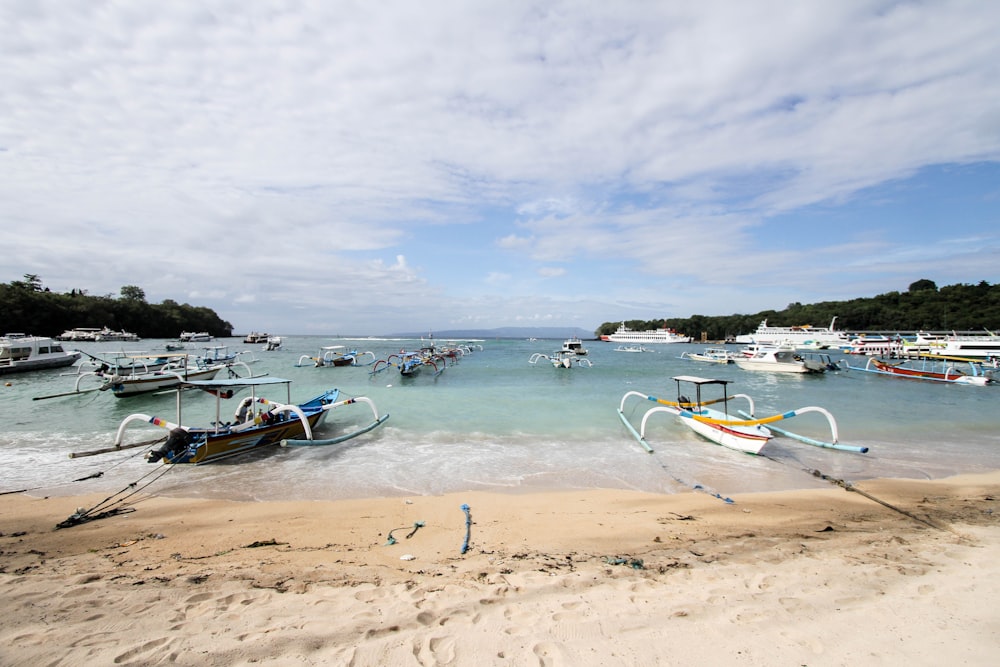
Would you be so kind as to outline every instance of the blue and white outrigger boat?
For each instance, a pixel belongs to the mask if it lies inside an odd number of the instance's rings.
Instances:
[[[185,463],[198,464],[209,463],[272,445],[293,446],[336,444],[354,438],[379,426],[388,418],[388,414],[380,415],[373,402],[367,397],[342,397],[339,389],[331,389],[301,404],[292,404],[290,397],[290,380],[262,376],[251,378],[184,382],[177,389],[177,414],[174,421],[144,414],[130,414],[119,425],[111,451],[146,445],[150,443],[124,444],[126,429],[135,423],[149,424],[166,429],[169,433],[163,444],[147,453],[147,461],[175,464]],[[321,425],[332,410],[346,406],[366,404],[372,413],[373,420],[346,433],[327,439],[315,439],[314,430]],[[181,402],[184,389],[200,389],[216,395],[216,418],[209,426],[197,427],[182,425]],[[221,402],[248,388],[251,394],[241,399],[232,420],[223,421]],[[286,399],[280,402],[259,396],[259,391],[284,387]]]
[[[816,446],[862,453],[868,452],[868,448],[839,444],[838,439],[838,429],[834,417],[823,407],[810,406],[764,418],[754,418],[754,403],[752,398],[745,394],[727,395],[727,385],[732,381],[691,376],[674,376],[677,387],[677,400],[672,401],[630,390],[622,397],[618,411],[620,419],[630,432],[648,452],[654,451],[645,438],[648,420],[655,414],[666,413],[678,417],[684,424],[703,437],[713,442],[741,452],[758,454],[776,433]],[[832,434],[831,441],[818,440],[774,427],[773,423],[811,412],[821,414],[827,419]],[[657,403],[644,413],[638,429],[631,423],[625,413],[626,404],[631,396]],[[749,412],[740,412],[741,418],[734,418],[728,414],[728,402],[737,399],[745,399],[749,404]],[[709,400],[702,399],[702,389],[707,386],[722,387],[722,397]],[[682,393],[682,385],[689,385],[693,388],[695,399],[691,399]],[[712,409],[706,406],[722,403],[723,410]]]

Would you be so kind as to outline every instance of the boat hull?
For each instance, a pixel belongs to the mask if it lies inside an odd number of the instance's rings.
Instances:
[[[735,359],[736,365],[745,370],[805,374],[823,372],[810,369],[802,363],[789,363],[769,361],[759,361],[748,359]]]
[[[263,425],[245,432],[218,434],[206,431],[191,431],[195,448],[194,454],[186,460],[176,461],[180,463],[203,464],[213,462],[253,450],[278,444],[283,440],[290,440],[302,437],[306,433],[302,423],[297,419],[290,420],[269,425]],[[306,415],[311,429],[319,426],[327,415],[326,411],[318,410]]]
[[[71,365],[79,359],[79,353],[67,353],[66,356],[56,358],[42,359],[23,361],[17,361],[10,364],[0,364],[0,375],[15,373],[66,367]]]
[[[167,373],[154,373],[147,376],[137,376],[125,378],[112,378],[106,386],[118,398],[125,398],[157,391],[172,389],[178,386],[182,382],[194,380],[209,380],[214,379],[224,366],[217,367],[177,374]]]
[[[683,413],[679,415],[682,422],[697,434],[711,441],[731,449],[757,455],[772,437],[770,430],[760,425],[750,426],[731,426],[701,422]],[[730,420],[725,414],[704,409],[700,415],[709,416],[715,419]]]

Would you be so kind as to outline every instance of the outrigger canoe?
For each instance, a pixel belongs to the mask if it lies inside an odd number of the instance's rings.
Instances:
[[[955,384],[986,386],[995,382],[992,374],[984,371],[980,363],[974,360],[958,358],[933,358],[927,357],[914,360],[893,363],[870,357],[864,367],[845,365],[850,370],[856,370],[911,379],[915,379]]]
[[[701,436],[713,442],[735,450],[751,454],[758,454],[773,436],[772,430],[785,436],[816,446],[862,453],[867,452],[868,448],[839,444],[837,425],[832,415],[825,408],[810,406],[764,418],[755,418],[753,398],[745,394],[727,395],[727,385],[732,381],[691,376],[674,376],[677,387],[677,400],[673,401],[632,391],[628,392],[622,397],[618,411],[620,419],[630,432],[648,452],[654,451],[646,439],[647,423],[654,414],[665,413],[675,415],[684,424]],[[818,440],[766,425],[810,412],[820,413],[827,418],[833,436],[830,441]],[[635,428],[624,413],[629,397],[638,397],[658,404],[643,414],[639,429]],[[744,418],[733,418],[727,412],[729,401],[741,398],[747,400],[750,407],[749,413],[742,413]],[[707,400],[702,398],[702,389],[707,386],[722,387],[722,398]],[[691,385],[695,396],[693,400],[682,393],[682,385]],[[723,412],[706,406],[721,403],[724,408]]]
[[[292,404],[290,398],[290,380],[264,376],[255,378],[185,382],[177,387],[177,415],[174,421],[144,414],[131,414],[119,424],[112,451],[147,444],[123,445],[126,430],[133,424],[146,423],[168,430],[168,436],[161,446],[147,452],[147,462],[205,464],[268,446],[327,445],[345,441],[367,432],[384,423],[389,414],[380,416],[373,402],[366,397],[342,398],[339,389],[331,389],[303,403]],[[372,421],[348,433],[324,440],[315,439],[313,433],[333,410],[345,406],[366,404],[372,413]],[[181,411],[182,389],[200,389],[216,395],[216,420],[206,427],[183,426]],[[222,401],[233,397],[236,392],[248,388],[251,394],[240,401],[231,420],[223,421]],[[282,403],[259,395],[262,390],[283,388],[286,398]]]

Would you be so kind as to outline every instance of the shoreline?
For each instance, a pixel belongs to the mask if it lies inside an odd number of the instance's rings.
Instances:
[[[881,479],[856,484],[858,494],[836,487],[739,495],[731,505],[705,493],[662,494],[604,489],[517,493],[475,492],[353,500],[245,502],[154,497],[138,497],[134,511],[55,531],[78,506],[91,507],[107,496],[0,497],[0,596],[9,612],[0,623],[0,655],[4,664],[245,664],[249,663],[523,665],[699,663],[720,660],[742,664],[826,664],[893,659],[931,665],[945,659],[987,665],[1000,642],[1000,616],[991,603],[1000,593],[1000,471],[935,480]]]

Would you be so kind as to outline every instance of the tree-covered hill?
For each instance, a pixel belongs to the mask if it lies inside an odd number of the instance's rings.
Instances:
[[[80,327],[102,327],[134,333],[143,338],[175,338],[183,331],[206,331],[216,337],[228,337],[232,335],[232,324],[221,319],[212,309],[166,300],[160,304],[147,304],[143,289],[135,286],[122,286],[119,297],[87,295],[85,290],[74,289],[67,293],[55,293],[44,287],[38,275],[26,274],[22,280],[0,285],[0,333],[15,332],[39,335],[56,336],[69,329]]]
[[[828,326],[833,318],[837,316],[836,329],[848,331],[979,331],[1000,329],[1000,285],[991,285],[985,281],[975,284],[958,284],[939,288],[932,280],[922,279],[911,284],[906,292],[890,292],[873,297],[811,304],[791,303],[782,311],[769,310],[756,313],[719,316],[692,315],[688,318],[672,318],[664,320],[631,320],[624,323],[633,330],[646,330],[666,326],[698,339],[721,340],[754,331],[764,318],[772,326]],[[612,333],[620,326],[621,322],[604,322],[595,333],[599,336]]]

